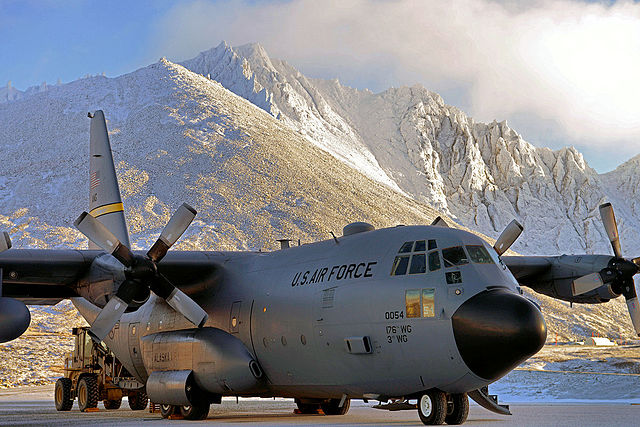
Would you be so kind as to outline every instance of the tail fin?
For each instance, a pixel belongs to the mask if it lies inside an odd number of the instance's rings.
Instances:
[[[89,213],[103,224],[126,246],[131,247],[116,174],[103,110],[97,110],[93,116],[89,114],[91,119],[90,132],[90,196]],[[97,249],[98,247],[89,241],[89,249]]]

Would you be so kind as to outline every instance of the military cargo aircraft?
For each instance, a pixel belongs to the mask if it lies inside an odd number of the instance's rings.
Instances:
[[[402,226],[380,229],[359,221],[345,226],[341,237],[292,247],[284,240],[279,251],[267,252],[169,251],[197,214],[187,203],[179,208],[148,252],[131,250],[103,112],[97,110],[90,118],[90,208],[76,219],[75,226],[90,239],[90,250],[10,249],[10,237],[4,232],[0,241],[3,288],[0,300],[0,342],[20,337],[31,319],[26,304],[53,304],[68,297],[91,325],[91,335],[98,341],[103,341],[138,382],[131,387],[144,387],[151,401],[160,404],[163,417],[179,412],[187,419],[206,419],[211,403],[220,403],[222,396],[294,397],[300,413],[346,414],[351,399],[380,400],[378,408],[392,410],[416,408],[424,424],[463,424],[468,415],[470,397],[489,410],[506,415],[510,411],[488,395],[487,387],[538,351],[546,341],[546,326],[538,306],[523,296],[521,285],[566,301],[597,304],[624,294],[637,331],[640,317],[633,277],[638,272],[637,261],[622,258],[612,206],[604,204],[600,210],[615,254],[548,257],[502,257],[523,229],[516,221],[510,223],[493,247],[474,234],[447,226],[441,218],[429,226]]]

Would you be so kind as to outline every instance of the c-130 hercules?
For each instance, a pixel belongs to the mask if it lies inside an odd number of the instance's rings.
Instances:
[[[0,342],[10,341],[25,332],[31,318],[25,304],[53,304],[68,297],[90,324],[93,337],[104,342],[133,376],[144,385],[151,401],[159,404],[165,418],[178,411],[187,419],[206,419],[211,403],[220,403],[222,396],[294,397],[301,413],[316,413],[321,407],[326,415],[345,415],[352,399],[392,401],[381,409],[416,408],[424,424],[463,424],[469,412],[468,395],[494,413],[509,414],[509,410],[487,395],[487,387],[538,351],[546,341],[546,326],[538,307],[522,295],[519,283],[545,294],[571,302],[600,303],[624,294],[637,332],[640,319],[633,277],[638,271],[635,261],[622,258],[612,206],[603,204],[600,210],[616,256],[594,255],[547,257],[501,257],[523,230],[515,221],[508,226],[493,247],[474,234],[449,227],[440,219],[430,226],[402,226],[376,230],[367,223],[348,224],[339,238],[266,252],[168,251],[190,224],[197,212],[185,204],[179,208],[149,252],[131,251],[103,111],[90,115],[90,211],[77,218],[75,226],[90,239],[90,250],[58,250],[14,249],[0,254],[3,283],[0,296]],[[11,247],[7,233],[0,240],[0,251]]]

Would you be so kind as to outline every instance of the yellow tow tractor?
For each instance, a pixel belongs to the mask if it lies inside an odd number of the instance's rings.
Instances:
[[[124,396],[128,397],[129,406],[133,410],[143,410],[147,407],[148,401],[144,386],[132,376],[109,350],[104,343],[96,344],[88,333],[88,327],[72,328],[72,332],[75,337],[75,346],[73,352],[68,353],[64,365],[64,377],[58,379],[55,385],[55,406],[58,411],[70,411],[77,396],[79,409],[84,412],[93,410],[97,410],[98,402],[103,401],[105,409],[119,409]]]

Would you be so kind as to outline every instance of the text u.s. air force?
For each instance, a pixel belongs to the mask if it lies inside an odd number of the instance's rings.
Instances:
[[[295,274],[291,282],[292,287],[343,280],[373,277],[372,268],[378,263],[374,261],[372,262],[364,262],[349,264],[335,265],[331,267],[320,267],[313,270],[302,271]]]

